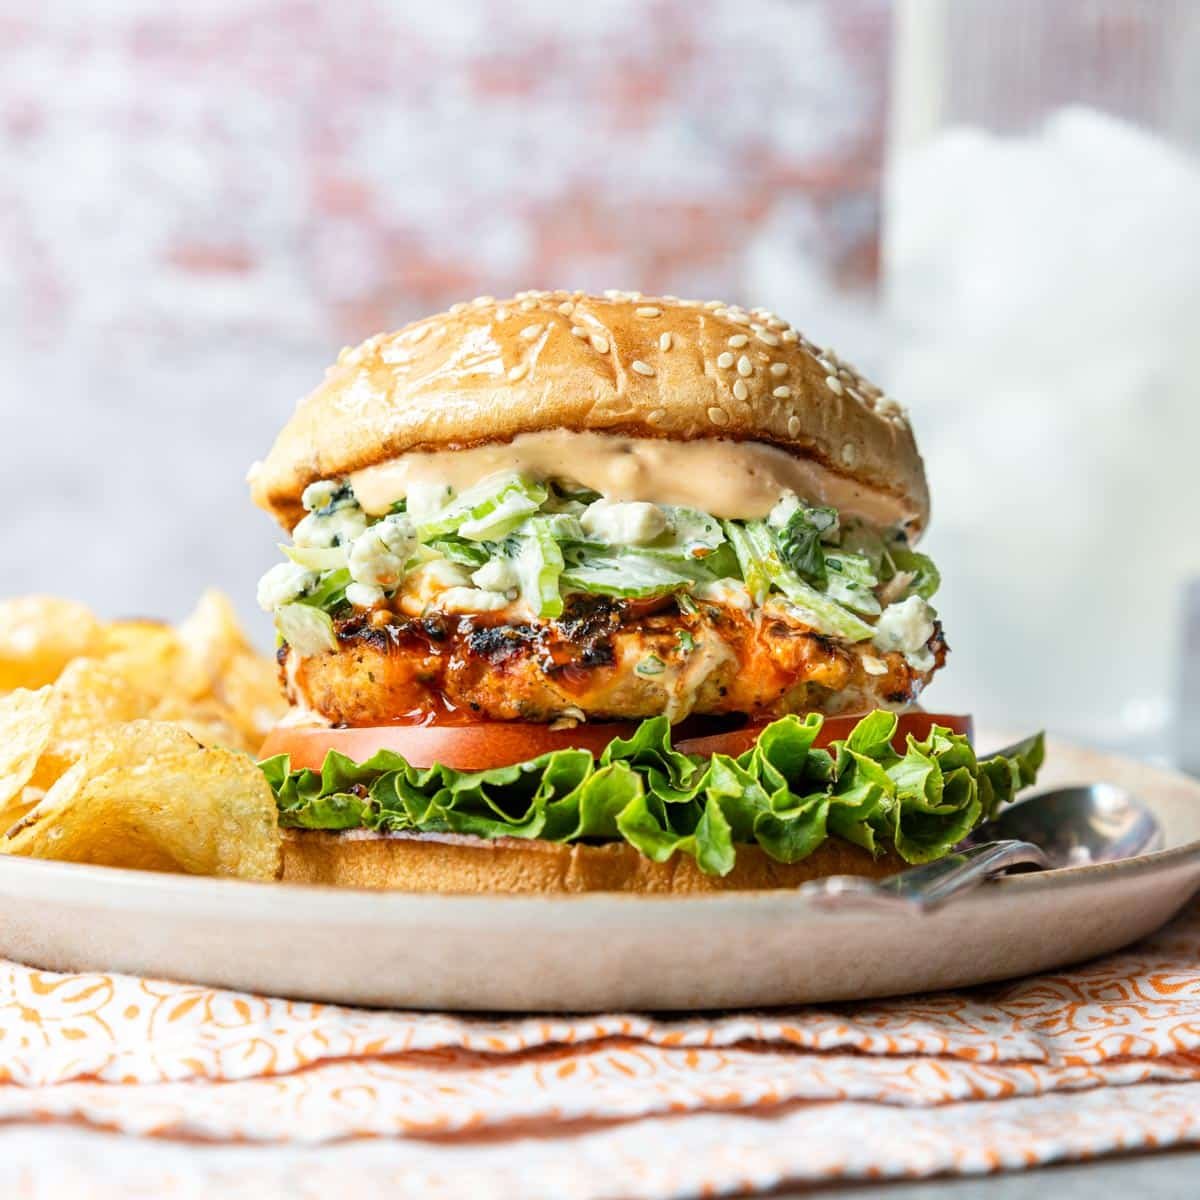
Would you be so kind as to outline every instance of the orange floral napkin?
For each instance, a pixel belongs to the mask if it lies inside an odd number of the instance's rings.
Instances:
[[[1132,950],[1065,973],[970,991],[842,1006],[666,1019],[638,1015],[496,1018],[345,1009],[117,975],[61,975],[0,961],[0,1116],[6,1123],[53,1122],[67,1140],[84,1139],[88,1127],[157,1141],[105,1138],[105,1180],[128,1190],[182,1183],[210,1189],[228,1184],[270,1186],[290,1179],[302,1193],[340,1194],[351,1178],[361,1189],[453,1197],[672,1197],[725,1194],[793,1182],[979,1172],[1200,1140],[1200,906]],[[0,1195],[16,1195],[20,1181],[70,1186],[88,1178],[86,1146],[69,1156],[47,1152],[31,1175],[25,1157],[0,1154]],[[28,1145],[56,1145],[43,1127]]]

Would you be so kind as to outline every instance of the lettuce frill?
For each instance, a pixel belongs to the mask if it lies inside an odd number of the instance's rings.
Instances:
[[[276,795],[282,825],[301,829],[450,832],[486,838],[515,837],[566,843],[584,840],[623,840],[657,863],[679,853],[690,855],[705,874],[724,875],[733,868],[738,845],[758,844],[770,857],[789,864],[805,858],[830,837],[839,837],[877,855],[891,848],[907,863],[923,863],[944,855],[1021,788],[1033,783],[1044,754],[1041,733],[997,756],[978,759],[966,737],[936,725],[921,742],[909,735],[903,754],[893,748],[896,714],[877,710],[862,719],[846,739],[822,749],[814,745],[824,720],[817,714],[784,717],[766,727],[751,750],[738,757],[697,758],[674,750],[665,716],[644,721],[630,739],[615,739],[598,759],[584,749],[559,750],[519,764],[477,772],[412,767],[400,754],[382,750],[361,764],[330,750],[320,771],[292,770],[285,754],[260,764]]]

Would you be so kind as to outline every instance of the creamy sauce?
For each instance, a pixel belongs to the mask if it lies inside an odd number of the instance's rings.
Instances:
[[[691,507],[727,520],[764,518],[788,490],[811,502],[828,505],[882,527],[903,523],[912,517],[901,500],[831,472],[818,463],[761,443],[710,439],[686,441],[630,438],[600,433],[555,430],[519,435],[510,442],[432,453],[415,451],[350,475],[356,500],[369,515],[382,515],[415,485],[448,485],[459,493],[485,477],[504,471],[517,471],[537,477],[572,481],[609,499]]]

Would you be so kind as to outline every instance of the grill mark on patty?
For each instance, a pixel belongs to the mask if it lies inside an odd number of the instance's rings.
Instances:
[[[565,710],[583,711],[589,719],[635,719],[664,711],[673,679],[686,678],[689,660],[685,645],[719,650],[717,666],[692,696],[698,713],[744,713],[759,717],[857,703],[866,707],[881,700],[899,704],[914,700],[933,672],[917,672],[897,653],[881,655],[868,643],[854,646],[773,614],[765,617],[708,602],[685,614],[673,600],[644,602],[569,596],[562,616],[553,621],[506,623],[497,615],[432,613],[415,619],[377,609],[366,613],[348,610],[334,622],[339,652],[289,663],[294,677],[283,674],[293,701],[301,699],[336,723],[375,724],[415,712],[465,709],[491,720],[552,720]],[[640,677],[633,668],[651,654],[673,668],[659,677]],[[865,653],[887,660],[887,675],[867,677],[861,661]],[[930,645],[937,669],[945,661],[946,647],[939,623]]]
[[[461,631],[465,633],[466,646],[469,652],[493,662],[501,662],[519,652],[526,646],[535,643],[538,638],[537,632],[529,625],[500,625],[473,629],[467,621]]]

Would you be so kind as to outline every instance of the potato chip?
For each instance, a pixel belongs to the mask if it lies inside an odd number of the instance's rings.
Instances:
[[[72,659],[94,652],[101,640],[102,630],[97,618],[84,606],[68,600],[36,595],[0,602],[0,692],[18,688],[37,688],[54,681]]]
[[[49,686],[35,691],[19,689],[0,697],[0,835],[25,814],[36,801],[29,786],[40,758],[50,738],[53,724],[53,699]]]
[[[254,752],[285,707],[274,662],[252,649],[226,596],[208,591],[179,630],[152,620],[124,620],[103,625],[82,606],[44,596],[0,603],[0,836],[8,829],[13,836],[0,841],[0,852],[162,870],[272,878],[278,872],[280,840],[274,799],[262,773],[241,751]],[[33,682],[48,685],[35,692],[9,689]]]
[[[231,659],[238,653],[254,653],[236,617],[236,612],[229,598],[216,589],[209,589],[201,597],[193,611],[178,628],[178,637],[183,650],[182,683],[192,695],[212,694]]]
[[[96,653],[101,657],[135,649],[147,642],[166,640],[173,642],[177,640],[175,630],[167,622],[151,618],[124,618],[103,625]]]
[[[181,694],[194,698],[211,697],[224,707],[224,719],[232,722],[239,732],[238,744],[255,751],[269,730],[287,709],[278,680],[278,669],[274,662],[254,650],[240,624],[232,604],[224,594],[210,589],[201,598],[192,614],[179,627],[178,636],[183,649],[183,663],[179,672]],[[203,713],[195,713],[178,719],[195,722],[206,720]]]
[[[82,658],[69,664],[51,688],[52,733],[31,781],[35,786],[47,789],[78,759],[93,735],[111,726],[149,716],[158,698],[127,676],[120,666],[111,661]]]
[[[249,756],[217,748],[204,748],[178,726],[161,722],[139,721],[93,736],[79,760],[13,830],[0,848],[16,855],[130,868],[259,879],[276,879],[280,868],[281,839],[274,796],[263,774]]]
[[[105,627],[98,654],[138,686],[161,697],[179,689],[179,677],[184,651],[175,630],[165,623],[138,620],[114,622]]]
[[[218,746],[250,753],[256,752],[262,740],[247,739],[230,709],[220,701],[210,698],[195,700],[167,697],[159,703],[149,715],[156,720],[166,721],[179,725],[204,746]]]
[[[256,752],[265,737],[288,709],[279,678],[279,669],[274,660],[252,652],[238,652],[230,660],[217,684],[216,693],[228,708],[241,731],[249,749]]]

